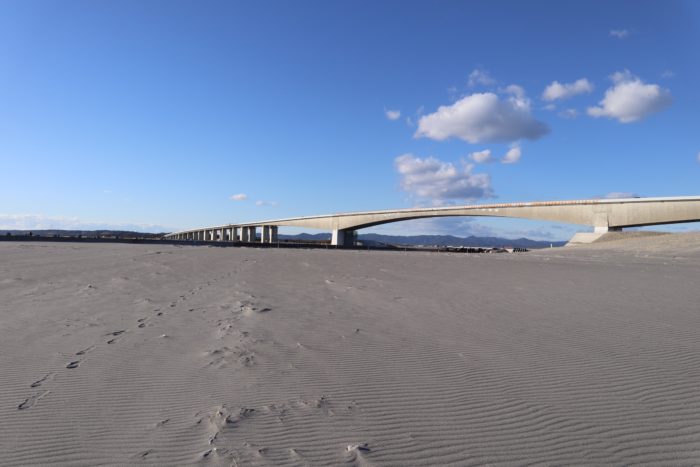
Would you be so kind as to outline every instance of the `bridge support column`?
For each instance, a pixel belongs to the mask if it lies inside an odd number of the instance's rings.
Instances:
[[[250,226],[248,227],[242,227],[241,234],[241,240],[242,242],[251,243],[256,241],[256,227],[254,226]]]
[[[239,240],[239,228],[237,227],[232,227],[231,230],[230,237],[230,241],[234,242],[238,242]]]
[[[262,226],[261,231],[261,236],[260,243],[277,243],[277,236],[278,226]]]
[[[331,245],[342,246],[354,246],[356,238],[356,231],[349,229],[334,229],[332,233]]]

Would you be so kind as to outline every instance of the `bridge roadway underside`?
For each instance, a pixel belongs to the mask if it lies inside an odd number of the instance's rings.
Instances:
[[[623,228],[700,221],[700,196],[686,197],[606,199],[588,200],[491,204],[360,212],[291,218],[220,226],[169,233],[164,238],[179,240],[276,243],[278,239],[278,228],[285,226],[328,230],[332,232],[331,244],[341,246],[347,246],[355,244],[357,230],[383,224],[421,218],[465,216],[492,217],[509,217],[592,226],[595,232],[604,232]],[[261,234],[257,236],[258,226]]]

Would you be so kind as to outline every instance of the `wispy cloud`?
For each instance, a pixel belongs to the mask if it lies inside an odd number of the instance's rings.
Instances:
[[[397,120],[401,117],[401,113],[400,110],[389,110],[385,109],[385,115],[387,119],[393,121]]]
[[[614,37],[619,39],[623,39],[627,38],[630,34],[630,31],[626,29],[613,29],[609,31],[609,35],[610,37]]]
[[[255,202],[256,207],[257,206],[275,206],[279,204],[275,201],[274,201],[259,200]]]
[[[491,86],[496,84],[496,80],[491,77],[488,71],[481,68],[477,68],[472,71],[469,75],[467,85],[470,87],[475,87],[479,85],[486,86]]]
[[[155,224],[122,223],[118,223],[98,221],[87,221],[74,217],[48,216],[41,214],[0,214],[0,229],[5,230],[123,230],[155,233],[162,232],[169,232],[175,230],[169,227]]]
[[[603,196],[603,198],[608,199],[614,199],[633,198],[637,198],[641,197],[637,194],[632,192],[610,192]]]
[[[230,197],[231,200],[236,201],[243,201],[247,199],[248,197],[247,195],[243,193],[238,193],[240,194],[235,194],[231,196]]]
[[[469,159],[477,163],[489,163],[494,161],[494,158],[490,149],[485,150],[472,152],[468,156]]]
[[[522,154],[522,151],[519,145],[515,144],[510,147],[505,156],[501,159],[501,163],[506,164],[513,164],[519,162]]]
[[[558,113],[558,116],[565,119],[574,119],[578,117],[578,112],[576,109],[572,108],[568,108]]]
[[[487,149],[470,153],[467,158],[472,161],[479,164],[483,164],[496,162],[500,162],[503,164],[513,164],[518,162],[523,154],[520,145],[517,143],[513,143],[504,156],[500,159],[493,155],[492,150]]]
[[[559,83],[558,81],[554,81],[546,87],[542,94],[542,98],[547,101],[552,101],[562,99],[567,99],[579,94],[592,92],[594,87],[592,83],[585,78],[581,78],[571,83]]]

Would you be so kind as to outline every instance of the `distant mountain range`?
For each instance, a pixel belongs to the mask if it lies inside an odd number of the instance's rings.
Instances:
[[[438,246],[500,248],[508,247],[534,249],[565,245],[567,241],[545,241],[533,240],[526,238],[510,239],[498,237],[478,237],[474,236],[460,237],[449,235],[431,235],[397,236],[369,233],[359,235],[358,239],[365,245],[374,246]],[[136,238],[155,239],[161,237],[163,233],[147,233],[127,231],[100,230],[96,231],[72,230],[0,230],[0,236],[13,235],[30,235],[48,237],[58,236],[65,237],[81,237],[92,238],[98,237],[105,238],[115,237],[124,238]],[[331,237],[328,233],[311,234],[304,233],[295,235],[279,235],[280,240],[295,240],[311,242],[319,242],[330,241]]]
[[[497,237],[478,237],[474,236],[464,237],[458,237],[450,235],[427,235],[405,236],[394,236],[370,233],[358,235],[358,239],[368,245],[427,246],[453,246],[476,247],[491,247],[496,248],[511,247],[533,249],[565,245],[567,241],[541,241],[524,238],[512,239]],[[291,240],[316,241],[330,241],[330,234],[323,233],[317,234],[302,233],[297,235],[279,235],[280,239]]]
[[[112,237],[129,238],[146,238],[151,239],[161,237],[165,233],[147,233],[132,231],[100,230],[67,230],[46,229],[42,230],[0,230],[0,236],[13,235],[29,235],[45,237],[51,237],[55,236],[66,237],[77,237],[79,236],[91,238],[101,237],[108,238]]]

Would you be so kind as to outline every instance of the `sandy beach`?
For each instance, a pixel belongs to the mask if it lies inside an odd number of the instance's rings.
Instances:
[[[532,465],[696,465],[700,463],[700,234],[676,234],[514,254],[466,254],[228,248],[158,245],[2,242],[0,246],[0,465],[50,464],[72,466],[135,464],[152,465]]]

